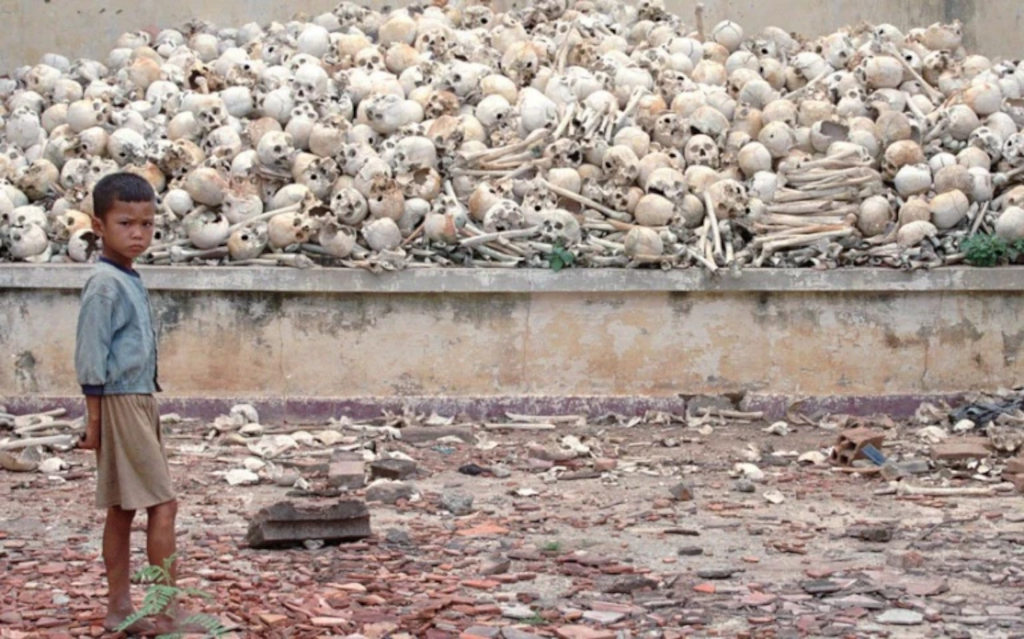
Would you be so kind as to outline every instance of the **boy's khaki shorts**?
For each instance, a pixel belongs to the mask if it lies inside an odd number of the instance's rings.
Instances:
[[[105,509],[114,506],[127,510],[143,509],[172,500],[175,496],[159,426],[159,419],[155,398],[151,395],[136,394],[103,396],[101,400],[101,434],[97,462],[98,469],[96,499],[97,507]]]

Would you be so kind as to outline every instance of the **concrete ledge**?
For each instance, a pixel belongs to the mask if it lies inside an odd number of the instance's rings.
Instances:
[[[754,270],[713,275],[701,270],[545,270],[419,269],[379,274],[347,269],[144,267],[159,334],[161,383],[171,397],[221,397],[310,398],[330,404],[333,398],[373,398],[400,406],[407,398],[447,398],[468,405],[482,397],[616,397],[668,402],[685,395],[773,394],[788,397],[926,396],[1014,386],[1024,376],[1024,268],[947,268],[924,272],[867,269],[811,270]],[[91,267],[79,265],[0,266],[0,353],[7,357],[0,369],[0,396],[72,396],[78,393],[72,363],[80,287]]]
[[[557,273],[539,269],[426,268],[380,273],[341,268],[316,268],[305,270],[283,268],[164,266],[139,266],[148,288],[154,291],[226,291],[304,293],[358,293],[391,294],[448,293],[460,294],[684,292],[823,292],[862,293],[951,291],[1006,292],[1024,291],[1024,267],[981,268],[967,267],[948,267],[924,271],[902,271],[891,269],[854,268],[820,271],[805,269],[752,269],[735,272],[721,271],[713,274],[701,269],[663,271],[643,269],[569,269]],[[91,265],[62,265],[0,264],[0,289],[79,290],[91,271]]]

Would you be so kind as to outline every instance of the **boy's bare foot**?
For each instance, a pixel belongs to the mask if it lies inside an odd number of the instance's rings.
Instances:
[[[155,627],[157,634],[171,634],[175,633],[190,634],[208,634],[208,628],[195,622],[188,622],[194,613],[180,609],[171,614],[161,615],[155,618]]]
[[[139,635],[150,636],[155,634],[155,627],[153,623],[147,619],[143,618],[138,620],[123,630],[119,630],[119,626],[130,616],[131,610],[127,613],[117,613],[111,612],[105,617],[103,625],[106,630],[113,632],[119,631],[132,635]]]

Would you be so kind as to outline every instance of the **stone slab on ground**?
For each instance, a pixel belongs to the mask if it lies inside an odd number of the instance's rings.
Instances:
[[[253,548],[272,548],[299,544],[308,540],[322,540],[329,543],[363,539],[371,534],[369,512],[364,502],[355,500],[344,500],[325,506],[299,506],[289,501],[279,502],[260,510],[251,521],[245,540],[247,545]]]
[[[373,461],[370,465],[370,469],[371,477],[375,479],[381,478],[395,480],[402,480],[413,476],[417,471],[417,466],[415,462],[409,460],[388,458]]]
[[[934,460],[955,461],[988,457],[991,453],[989,439],[982,437],[966,437],[946,441],[935,445],[931,448],[931,455]]]

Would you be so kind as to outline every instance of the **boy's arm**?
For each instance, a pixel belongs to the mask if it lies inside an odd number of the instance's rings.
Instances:
[[[114,331],[114,301],[106,295],[87,292],[83,296],[82,303],[78,318],[76,336],[75,365],[78,380],[84,395],[103,395],[107,376],[107,362]]]
[[[86,429],[84,437],[79,443],[79,447],[83,449],[96,450],[100,447],[101,404],[101,396],[97,395],[86,395]]]
[[[98,449],[100,445],[101,401],[107,376],[107,360],[113,333],[113,300],[105,295],[87,292],[83,296],[76,333],[75,366],[78,380],[86,399],[86,430],[84,438],[79,445],[86,449]]]

